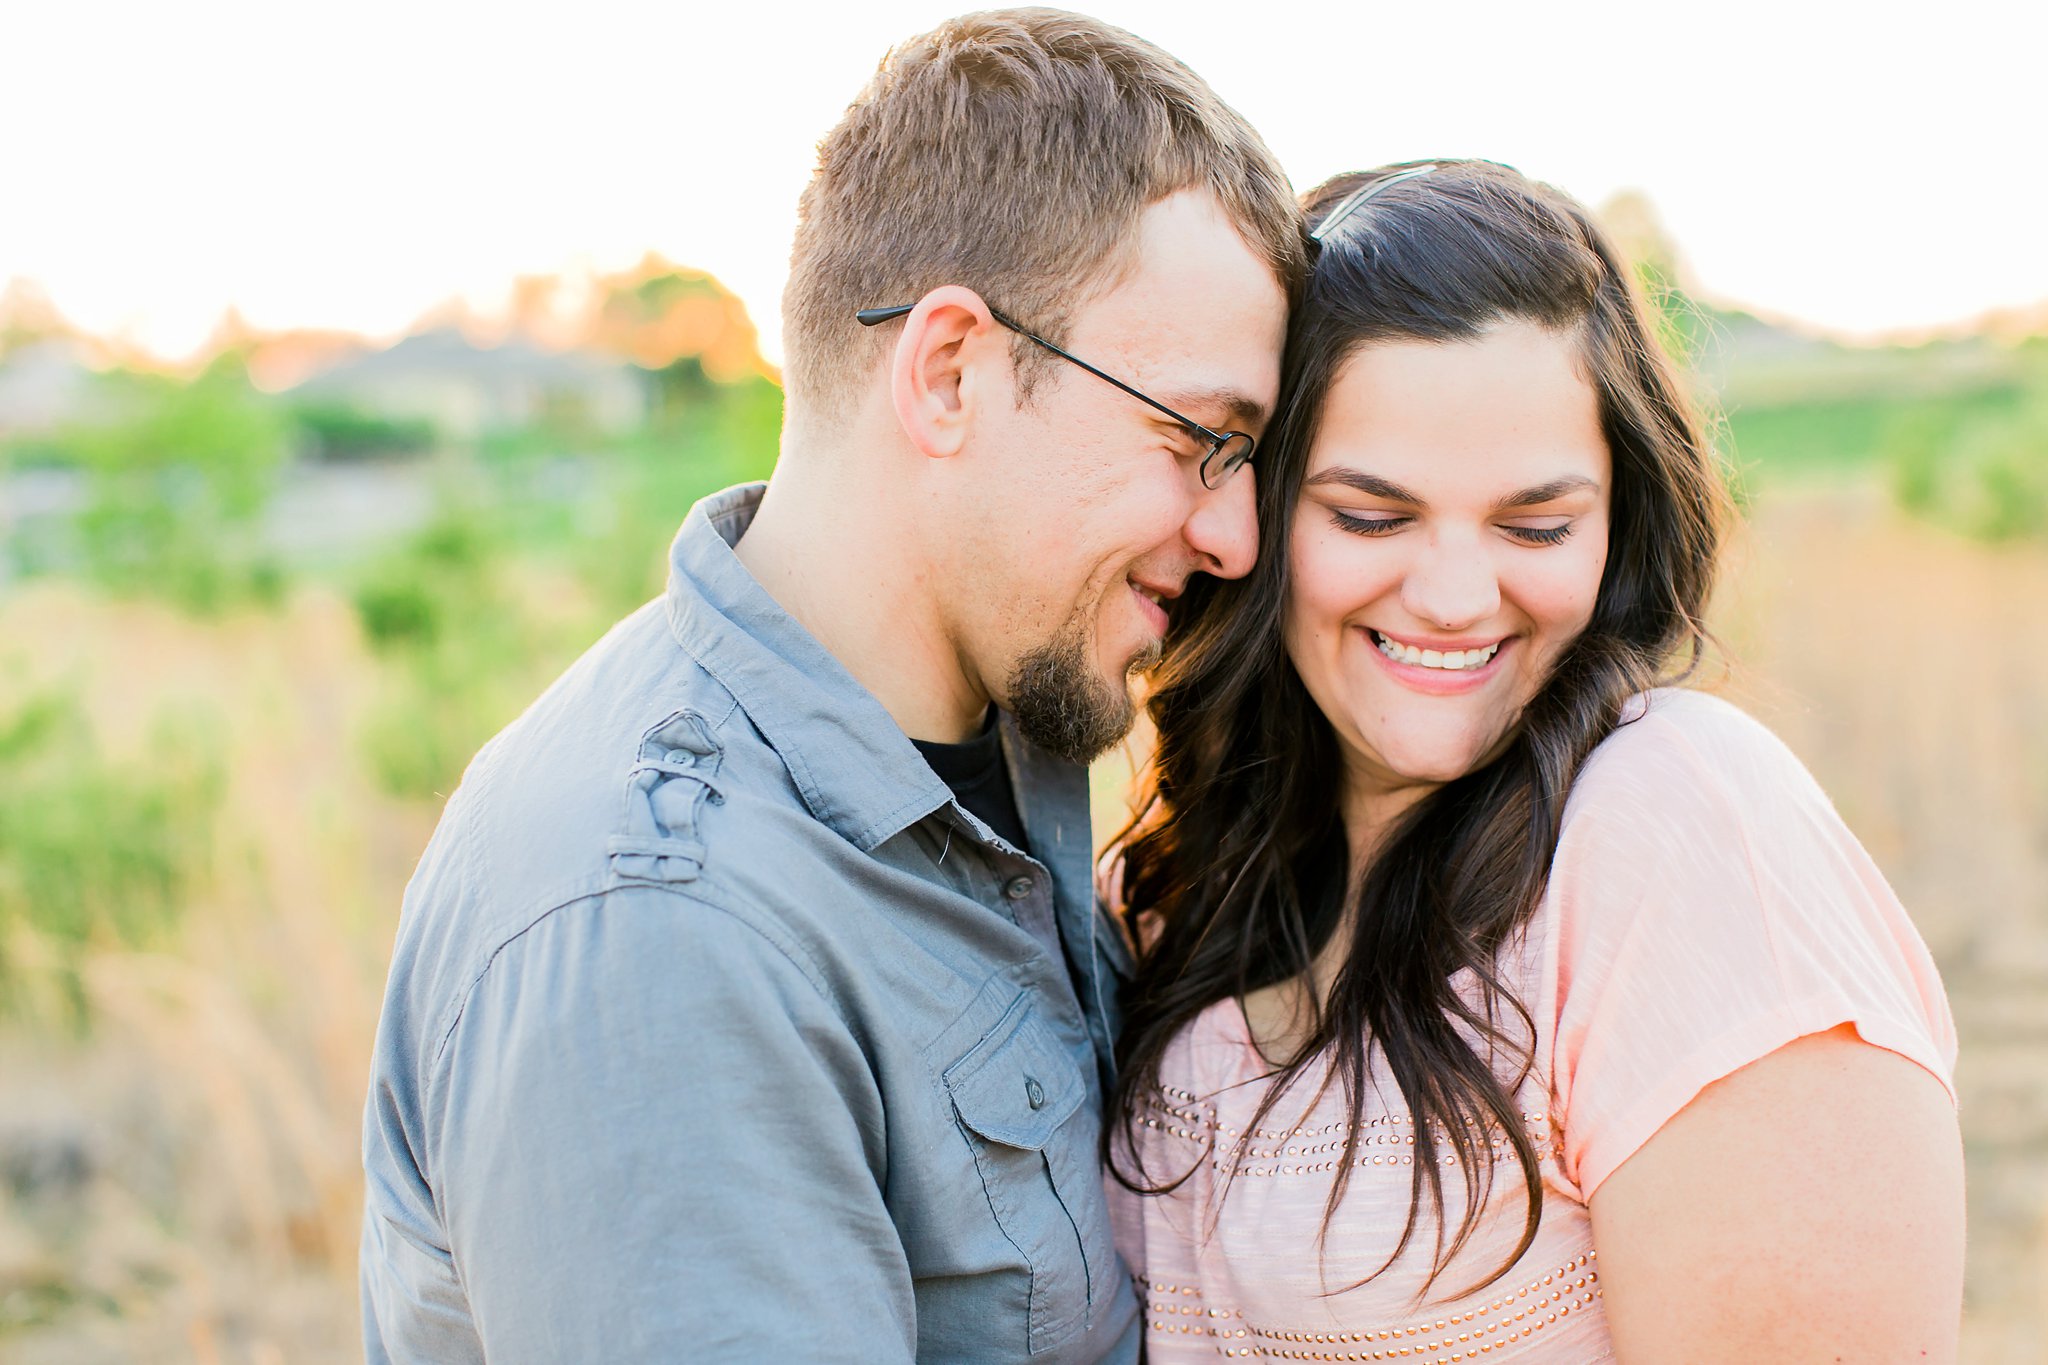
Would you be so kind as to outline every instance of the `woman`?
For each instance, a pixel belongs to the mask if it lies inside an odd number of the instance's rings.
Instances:
[[[1897,901],[1805,770],[1768,732],[1726,702],[1665,686],[1697,662],[1726,496],[1711,454],[1613,250],[1579,205],[1502,167],[1472,162],[1404,166],[1332,181],[1308,196],[1321,252],[1289,344],[1290,393],[1259,473],[1268,552],[1248,580],[1214,584],[1181,605],[1151,709],[1159,735],[1151,802],[1116,854],[1124,910],[1146,951],[1128,999],[1110,1167],[1125,1257],[1143,1281],[1151,1359],[1659,1361],[1954,1358],[1961,1289],[1961,1160],[1950,1079],[1954,1034],[1935,968]]]

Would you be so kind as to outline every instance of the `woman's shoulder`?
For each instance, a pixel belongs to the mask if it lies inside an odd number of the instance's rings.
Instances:
[[[1807,768],[1777,734],[1734,703],[1704,692],[1673,686],[1636,695],[1625,704],[1622,723],[1592,751],[1578,775],[1567,810],[1567,820],[1596,810],[1624,812],[1637,825],[1665,814],[1693,825],[1712,809],[1747,816],[1787,803],[1802,807],[1829,804]]]
[[[1850,887],[1882,889],[1882,878],[1816,779],[1778,736],[1735,704],[1709,694],[1672,687],[1631,698],[1622,724],[1592,752],[1571,789],[1551,868],[1552,903],[1587,928],[1607,923],[1690,933],[1705,923],[1724,933],[1745,916],[1765,939],[1775,935],[1783,915],[1813,918],[1824,901],[1839,901]]]
[[[1623,705],[1621,724],[1596,747],[1592,762],[1640,761],[1646,757],[1675,751],[1696,753],[1769,753],[1790,756],[1784,744],[1766,725],[1729,700],[1704,691],[1676,686],[1653,689],[1630,697]]]
[[[1632,700],[1628,719],[1590,757],[1569,799],[1540,919],[1544,952],[1534,997],[1550,1042],[1547,1069],[1566,1134],[1566,1172],[1584,1197],[1704,1086],[1805,1035],[1853,1022],[1864,1040],[1910,1057],[1946,1082],[1954,1051],[1953,1029],[1936,969],[1901,903],[1805,767],[1768,728],[1726,700],[1672,688]]]

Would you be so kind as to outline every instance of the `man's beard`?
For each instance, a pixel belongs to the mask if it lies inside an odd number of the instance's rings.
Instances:
[[[1086,764],[1125,738],[1133,723],[1136,710],[1127,681],[1128,675],[1148,668],[1158,661],[1160,650],[1157,642],[1138,655],[1115,681],[1102,677],[1093,662],[1087,620],[1076,616],[1052,640],[1023,654],[1009,677],[1007,705],[1023,736],[1039,747],[1067,761]]]

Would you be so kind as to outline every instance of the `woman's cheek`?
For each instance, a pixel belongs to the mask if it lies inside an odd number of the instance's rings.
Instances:
[[[1524,610],[1541,626],[1553,629],[1562,628],[1575,635],[1589,621],[1596,601],[1604,564],[1603,546],[1582,549],[1578,554],[1560,554],[1540,572],[1525,576]]]

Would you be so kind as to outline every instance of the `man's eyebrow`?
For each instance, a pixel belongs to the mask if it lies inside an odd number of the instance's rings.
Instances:
[[[1583,491],[1598,491],[1598,482],[1583,476],[1571,475],[1561,477],[1505,495],[1495,501],[1492,509],[1496,512],[1512,508],[1535,506],[1550,502]]]
[[[1306,487],[1316,487],[1334,484],[1344,486],[1369,496],[1416,506],[1424,505],[1422,498],[1401,486],[1379,476],[1346,467],[1333,467],[1319,472],[1306,480]]]
[[[1268,416],[1266,405],[1229,386],[1179,390],[1159,400],[1176,411],[1188,415],[1222,413],[1227,414],[1217,425],[1219,429],[1242,425],[1261,425]]]

